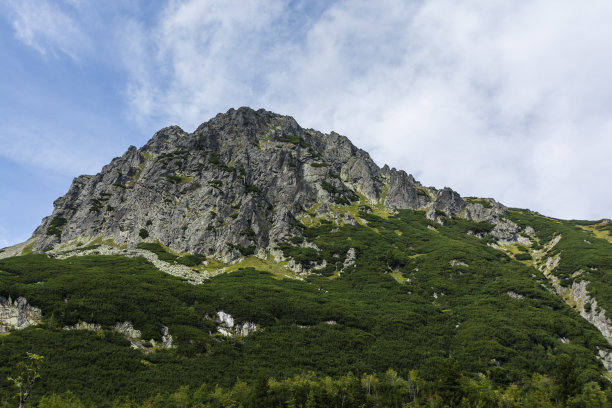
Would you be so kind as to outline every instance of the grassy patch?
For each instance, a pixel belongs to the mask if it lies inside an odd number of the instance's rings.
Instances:
[[[492,208],[490,201],[485,199],[473,197],[464,197],[464,201],[468,202],[469,203],[481,204],[484,208]]]
[[[390,274],[397,282],[401,284],[405,284],[406,283],[406,279],[403,276],[402,272],[398,270],[395,270],[390,273]]]
[[[602,228],[602,226],[607,226],[607,224],[599,225],[579,225],[580,228],[592,234],[596,238],[605,240],[612,243],[612,232],[606,228]]]

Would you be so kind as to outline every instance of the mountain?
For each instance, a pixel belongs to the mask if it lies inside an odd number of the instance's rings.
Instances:
[[[491,200],[492,205],[467,202],[449,188],[438,190],[424,187],[403,171],[377,166],[366,152],[357,148],[346,138],[335,133],[327,134],[301,128],[293,118],[264,111],[241,108],[219,115],[189,134],[178,127],[161,129],[141,150],[131,146],[122,157],[115,159],[95,176],[81,176],[75,179],[67,194],[55,201],[53,215],[44,219],[29,242],[35,251],[57,248],[67,249],[98,239],[120,247],[133,247],[142,241],[146,230],[147,241],[158,241],[175,251],[205,254],[227,262],[239,259],[243,248],[272,250],[280,242],[300,235],[300,230],[291,224],[312,210],[317,214],[330,213],[354,223],[350,213],[341,214],[338,209],[359,201],[385,210],[410,209],[426,210],[429,219],[444,216],[459,216],[480,221],[496,222],[507,209]],[[499,238],[515,240],[520,227],[503,225],[492,232]]]
[[[612,321],[607,311],[612,310],[612,224],[609,220],[564,222],[531,211],[506,207],[490,198],[464,198],[449,188],[425,187],[404,171],[379,166],[344,136],[301,128],[292,117],[242,107],[217,116],[188,134],[176,126],[160,130],[140,149],[132,147],[93,176],[78,176],[27,242],[0,251],[0,334],[0,378],[12,376],[27,352],[45,356],[31,399],[44,406],[82,402],[99,406],[115,406],[129,399],[137,406],[403,406],[606,406],[612,399]],[[0,384],[9,399],[11,383]]]

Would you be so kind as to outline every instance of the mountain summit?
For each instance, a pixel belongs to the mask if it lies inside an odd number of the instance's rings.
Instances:
[[[79,176],[27,242],[0,250],[0,378],[18,378],[20,366],[35,371],[39,360],[41,380],[31,399],[42,406],[86,406],[176,407],[180,406],[267,407],[311,406],[340,407],[607,407],[612,399],[612,229],[611,220],[585,221],[553,219],[525,209],[507,208],[492,199],[464,198],[449,188],[425,187],[404,171],[378,166],[344,136],[301,128],[293,118],[242,107],[217,116],[188,134],[176,126],[163,129],[140,149],[132,147],[93,176]],[[8,406],[15,384],[0,381],[0,406]]]
[[[492,232],[497,238],[512,241],[517,239],[520,228],[509,221],[500,219],[506,208],[492,200],[467,202],[449,188],[425,187],[404,171],[377,166],[366,152],[354,146],[349,139],[334,132],[327,134],[300,127],[292,117],[244,107],[217,116],[201,125],[191,134],[174,125],[160,130],[141,148],[130,147],[124,155],[114,159],[96,175],[76,177],[67,194],[55,201],[53,214],[45,218],[28,242],[35,251],[58,249],[64,250],[92,242],[103,242],[130,249],[143,241],[159,242],[175,251],[201,254],[228,262],[260,250],[272,251],[280,241],[301,235],[301,230],[294,225],[297,218],[326,216],[340,224],[356,222],[348,207],[364,204],[390,211],[402,209],[426,209],[428,219],[435,220],[443,216],[457,216],[494,225]]]

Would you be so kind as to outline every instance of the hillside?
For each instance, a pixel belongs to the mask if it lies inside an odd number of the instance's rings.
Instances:
[[[0,332],[0,378],[11,376],[28,351],[45,357],[30,401],[37,404],[81,402],[91,406],[343,406],[603,406],[611,402],[612,302],[612,222],[555,220],[527,210],[507,208],[491,199],[463,198],[449,188],[424,187],[405,171],[381,167],[343,136],[303,129],[290,117],[242,108],[219,115],[189,134],[176,127],[160,130],[142,149],[131,148],[96,175],[78,177],[27,242],[0,252]],[[0,382],[5,401],[13,394],[10,381]]]

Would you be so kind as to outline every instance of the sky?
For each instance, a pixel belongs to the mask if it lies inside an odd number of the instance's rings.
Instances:
[[[303,127],[343,134],[369,153],[377,164],[405,170],[427,186],[451,187],[463,196],[493,197],[508,206],[526,208],[564,220],[612,218],[612,46],[612,3],[608,0],[462,0],[238,0],[106,0],[2,0],[0,8],[0,248],[26,240],[77,175],[94,174],[130,145],[141,146],[160,128],[175,124],[190,132],[216,114],[245,105],[293,116]]]

